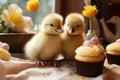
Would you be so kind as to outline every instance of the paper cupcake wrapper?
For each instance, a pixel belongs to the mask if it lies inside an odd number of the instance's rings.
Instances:
[[[76,61],[77,67],[76,66],[77,70],[76,68],[78,74],[82,76],[91,77],[95,77],[101,74],[102,74],[103,70],[103,67],[104,61],[98,62],[86,62]]]
[[[108,63],[111,64],[115,64],[120,65],[120,55],[113,55],[106,53]]]

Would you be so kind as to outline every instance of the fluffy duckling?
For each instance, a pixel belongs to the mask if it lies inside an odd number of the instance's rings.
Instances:
[[[83,16],[81,14],[77,13],[72,13],[70,14],[66,17],[64,27],[63,26],[64,30],[64,33],[60,36],[62,36],[62,44],[63,52],[62,52],[64,56],[68,58],[69,59],[74,59],[75,53],[75,49],[81,45],[82,45],[83,42],[85,38],[84,33],[84,25],[85,25]]]
[[[29,40],[25,46],[25,52],[27,57],[31,59],[35,59],[33,60],[37,59],[38,60],[46,63],[46,61],[53,60],[55,60],[56,56],[57,56],[61,49],[61,41],[60,32],[62,31],[61,29],[63,17],[60,15],[56,13],[51,13],[46,16],[45,17],[42,22],[41,24],[41,28],[40,32],[39,32],[35,35],[33,37],[30,41]],[[43,66],[44,66],[43,62],[42,65]],[[56,67],[56,64],[55,65]]]

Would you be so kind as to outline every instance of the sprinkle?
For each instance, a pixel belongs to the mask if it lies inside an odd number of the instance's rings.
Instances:
[[[90,41],[85,41],[83,44],[83,46],[86,46],[91,47],[92,45]]]

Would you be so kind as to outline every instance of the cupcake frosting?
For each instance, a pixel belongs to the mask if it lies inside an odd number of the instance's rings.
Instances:
[[[115,40],[117,41],[112,43],[108,45],[107,44],[106,50],[107,54],[120,55],[120,39],[117,39],[119,40]]]
[[[9,61],[11,58],[11,54],[6,50],[2,48],[0,48],[0,59],[2,60]]]
[[[11,58],[11,54],[9,52],[9,45],[6,43],[0,41],[0,59],[2,60],[9,61]]]
[[[102,45],[100,45],[97,37],[93,37],[90,41],[85,41],[82,46],[78,47],[75,51],[76,52],[75,59],[79,61],[88,62],[98,62],[104,60],[104,49]]]

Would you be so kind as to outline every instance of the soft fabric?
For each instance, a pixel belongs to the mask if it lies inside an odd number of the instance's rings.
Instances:
[[[65,61],[61,62],[61,64],[62,66],[57,68],[55,67],[42,67],[44,68],[38,67],[40,68],[36,67],[27,69],[22,71],[17,74],[13,74],[5,76],[7,77],[7,80],[120,80],[120,66],[113,64],[114,65],[110,65],[106,62],[108,61],[106,59],[105,62],[104,67],[103,74],[98,76],[99,77],[87,77],[81,76],[76,74],[76,68],[75,61]],[[19,60],[20,63],[20,59],[14,59],[14,61],[17,60],[15,61]]]

